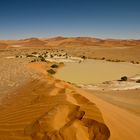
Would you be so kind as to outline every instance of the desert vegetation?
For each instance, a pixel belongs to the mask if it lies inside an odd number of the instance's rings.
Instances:
[[[136,83],[140,83],[140,79],[136,81]]]
[[[127,81],[128,80],[127,76],[123,76],[122,78],[121,76],[121,81]]]
[[[46,71],[48,72],[48,73],[52,75],[56,73],[57,72],[53,69],[50,69]]]
[[[140,64],[140,62],[136,61],[135,63],[135,61],[131,61],[132,64]]]
[[[87,59],[87,57],[83,55],[83,56],[80,57],[83,59]]]
[[[56,68],[60,67],[56,64],[54,64],[50,66],[52,67],[50,68]]]

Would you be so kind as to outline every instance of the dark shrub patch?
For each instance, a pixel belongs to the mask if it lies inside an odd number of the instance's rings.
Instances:
[[[34,57],[34,55],[27,54],[26,57]]]
[[[128,78],[126,76],[122,76],[124,77],[121,77],[121,81],[127,81]]]
[[[43,56],[40,60],[43,62],[47,62]]]
[[[50,57],[53,58],[54,57],[51,53]]]
[[[55,74],[56,72],[52,69],[50,69],[46,71],[50,74]]]
[[[130,62],[133,64],[136,62],[132,61]]]
[[[57,68],[60,67],[56,64],[54,64],[50,67],[55,68]]]
[[[38,60],[35,59],[33,60],[30,61],[32,62],[36,62]]]
[[[40,55],[40,57],[39,55],[40,61],[45,62],[47,62],[44,57]]]
[[[32,52],[32,54],[37,54],[37,52]]]
[[[140,79],[136,81],[136,83],[140,83]]]
[[[85,56],[80,57],[83,59],[84,59],[88,58]]]

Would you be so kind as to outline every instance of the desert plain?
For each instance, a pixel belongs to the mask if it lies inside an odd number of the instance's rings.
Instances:
[[[79,37],[72,38],[60,37],[56,37],[54,38],[32,38],[20,40],[1,40],[0,43],[0,140],[109,140],[139,140],[140,136],[139,129],[140,131],[140,40],[98,39],[99,38]],[[95,64],[92,68],[87,64],[90,61]],[[69,65],[73,67],[77,69],[69,69]],[[62,73],[65,72],[66,76]],[[110,73],[104,73],[105,71]]]

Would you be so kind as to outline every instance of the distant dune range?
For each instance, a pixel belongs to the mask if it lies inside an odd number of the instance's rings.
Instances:
[[[115,60],[138,62],[140,61],[140,40],[130,40],[110,39],[102,39],[86,37],[73,37],[69,38],[63,37],[57,37],[53,38],[32,38],[20,40],[1,40],[0,43],[0,49],[2,49],[7,48],[5,49],[18,48],[22,49],[31,48],[37,49],[44,48],[49,48],[56,49],[54,48],[63,49],[66,51],[68,51],[69,54],[76,56],[82,56],[84,55],[88,57],[88,58],[101,59],[105,59],[103,58],[110,60],[112,59]]]
[[[2,45],[6,45],[7,44],[10,48],[13,45],[20,45],[24,47],[51,47],[49,46],[56,47],[74,47],[81,46],[79,47],[90,46],[99,46],[108,47],[112,47],[133,46],[140,46],[140,40],[129,40],[111,39],[102,39],[86,37],[78,37],[72,38],[60,37],[56,37],[54,38],[45,38],[47,39],[32,38],[21,40],[5,41],[7,40],[0,41],[0,44],[2,41],[2,44],[0,46]]]

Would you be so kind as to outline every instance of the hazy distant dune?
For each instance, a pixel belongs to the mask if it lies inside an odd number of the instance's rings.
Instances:
[[[128,40],[112,39],[103,39],[87,37],[72,37],[66,38],[68,37],[63,37],[59,36],[59,37],[41,39],[37,38],[30,38],[21,40],[7,41],[5,41],[4,45],[3,43],[1,44],[0,45],[3,46],[7,44],[9,45],[14,44],[22,44],[22,46],[27,47],[46,47],[50,46],[55,47],[75,47],[79,46],[83,47],[90,46],[99,46],[108,47],[112,47],[121,46],[119,47],[128,46],[140,46],[140,40]],[[1,43],[1,40],[0,42]]]
[[[4,43],[0,43],[0,48],[4,48],[8,47],[8,44]]]

